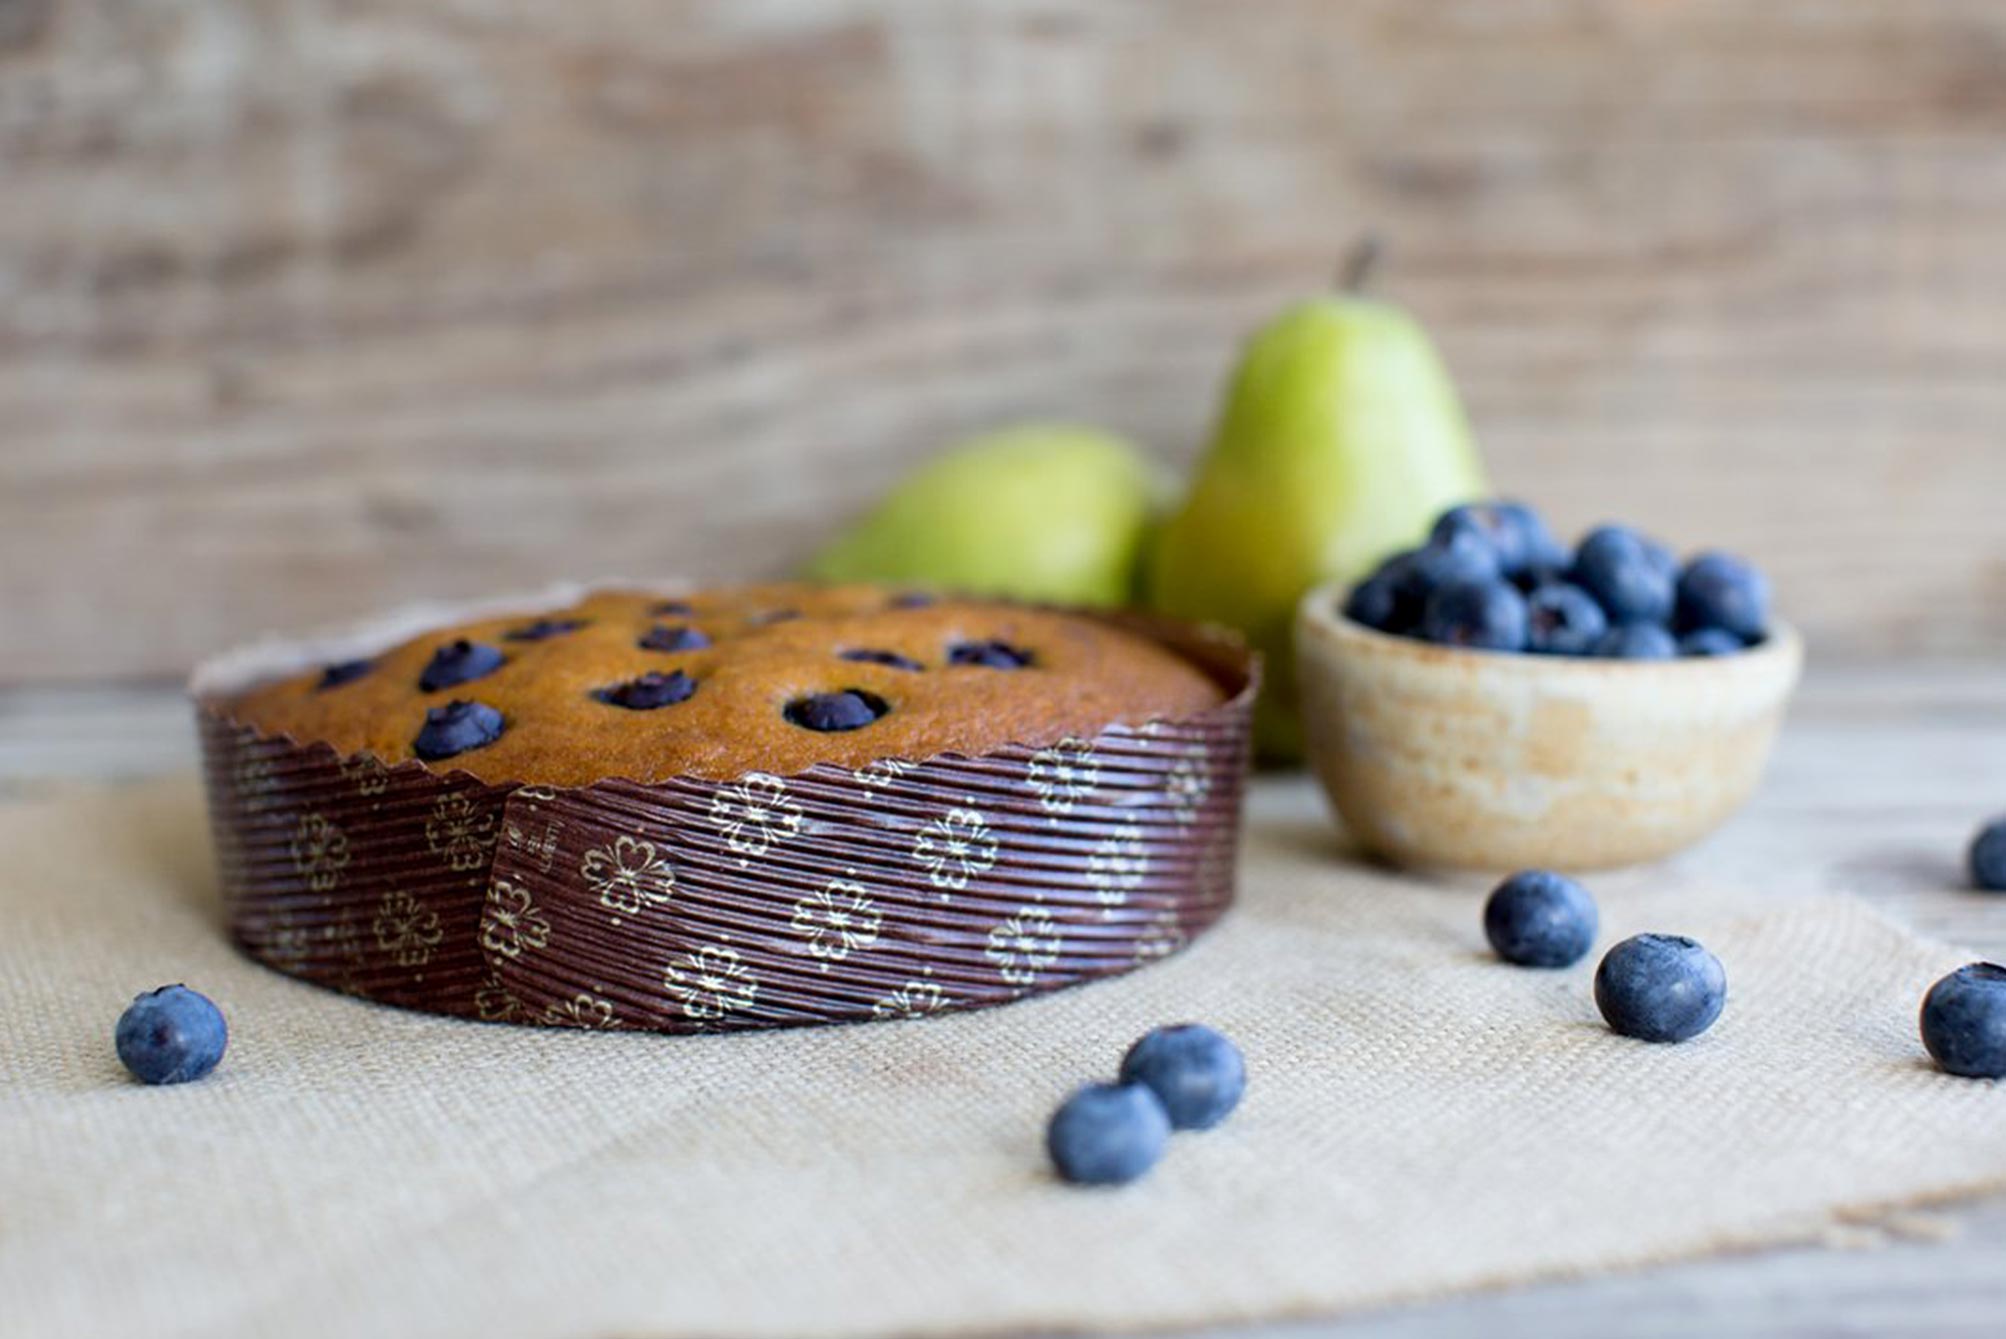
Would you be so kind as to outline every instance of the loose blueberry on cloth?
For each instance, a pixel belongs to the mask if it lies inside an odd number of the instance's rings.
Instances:
[[[1152,1089],[1140,1084],[1093,1083],[1080,1088],[1057,1109],[1047,1128],[1046,1146],[1057,1173],[1072,1184],[1113,1185],[1129,1183],[1149,1171],[1162,1157],[1172,1128],[1170,1118]]]
[[[1422,547],[1394,554],[1348,592],[1342,607],[1345,618],[1382,632],[1481,651],[1649,660],[1729,655],[1760,643],[1768,636],[1770,587],[1764,575],[1740,557],[1715,551],[1701,553],[1682,569],[1670,548],[1630,527],[1606,524],[1589,532],[1571,554],[1555,541],[1536,512],[1521,502],[1494,501],[1462,505],[1441,514]]]
[[[2006,1078],[2006,968],[1989,962],[1965,965],[1936,983],[1926,995],[1921,1012],[1920,1027],[1923,1044],[1941,1068],[1954,1075],[1981,1078]]]
[[[117,1056],[134,1077],[149,1085],[177,1084],[199,1080],[213,1071],[223,1056],[227,1042],[227,1025],[219,1008],[204,995],[176,983],[137,996],[120,1017],[114,1031]]]
[[[1697,942],[1687,937],[1646,933],[1626,939],[1612,948],[1599,965],[1594,984],[1595,1001],[1612,1031],[1648,1042],[1671,1043],[1683,1042],[1707,1030],[1721,1014],[1726,998],[1725,972],[1719,960]]]
[[[1967,851],[1967,864],[1970,877],[1975,887],[1989,891],[2006,891],[2006,817],[1987,823],[1974,837]]]
[[[1204,1130],[1219,1124],[1237,1106],[1246,1088],[1245,1062],[1237,1046],[1215,1030],[1198,1024],[1182,1024],[1155,1029],[1136,1042],[1123,1058],[1119,1077],[1124,1084],[1139,1084],[1154,1092],[1176,1130]]]
[[[1484,932],[1493,949],[1504,961],[1521,966],[1545,968],[1567,967],[1580,960],[1592,946],[1600,921],[1594,900],[1579,883],[1551,871],[1527,870],[1513,874],[1498,885],[1486,901],[1483,914]]]

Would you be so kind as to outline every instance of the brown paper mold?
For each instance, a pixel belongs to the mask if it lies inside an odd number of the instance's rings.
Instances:
[[[339,642],[262,649],[205,666],[193,682],[220,878],[232,933],[247,954],[289,975],[389,1004],[467,1017],[544,1025],[688,1032],[892,1018],[992,1005],[1133,969],[1177,950],[1219,918],[1231,901],[1257,664],[1227,635],[1133,614],[1100,615],[1173,648],[1213,674],[1229,695],[1219,708],[1050,744],[778,775],[756,772],[729,780],[601,781],[571,789],[484,783],[450,768],[340,756],[329,746],[263,735],[222,715],[215,699],[257,677],[372,649],[470,613],[466,606],[420,611]],[[515,610],[563,603],[562,591],[505,606]]]

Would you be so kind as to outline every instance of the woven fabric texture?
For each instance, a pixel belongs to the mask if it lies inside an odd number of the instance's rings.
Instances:
[[[1915,1040],[1915,1006],[1931,981],[1963,960],[1842,897],[1777,900],[1727,888],[1655,887],[1648,872],[1602,881],[1604,941],[1648,928],[1695,934],[1725,960],[1731,999],[1715,1029],[1683,1047],[1652,1047],[1608,1034],[1591,1004],[1592,961],[1565,972],[1520,972],[1489,959],[1480,937],[1478,882],[1405,878],[1349,861],[1305,784],[1267,781],[1256,789],[1236,911],[1188,950],[1136,975],[981,1013],[838,1028],[685,1038],[518,1029],[406,1013],[325,993],[242,960],[223,941],[197,787],[178,781],[0,807],[0,1285],[9,1331],[28,1335],[818,1336],[1174,1326],[1330,1312],[1805,1237],[1843,1213],[2006,1186],[2003,1088],[1934,1073]],[[1125,1045],[1153,1024],[1208,1021],[1243,1044],[1252,1076],[1244,1107],[1215,1132],[1180,1136],[1150,1179],[1121,1191],[1079,1191],[1054,1182],[1041,1154],[1044,1117],[1074,1084],[1111,1074]],[[112,1023],[131,994],[173,980],[205,990],[230,1016],[233,1046],[217,1074],[194,1086],[149,1090],[125,1079],[110,1049]]]

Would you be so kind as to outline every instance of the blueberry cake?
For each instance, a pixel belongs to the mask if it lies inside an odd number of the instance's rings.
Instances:
[[[603,589],[532,609],[401,622],[359,640],[252,648],[199,670],[195,687],[219,872],[234,937],[248,953],[283,972],[383,1003],[502,1022],[680,1032],[898,1018],[991,1005],[1146,965],[1182,947],[1229,907],[1258,666],[1232,637],[1140,614],[1081,613],[863,587],[772,585],[678,594]]]
[[[648,783],[678,776],[720,779],[755,771],[788,775],[822,762],[855,768],[878,759],[980,754],[1006,743],[1041,743],[1094,734],[1111,724],[1190,715],[1224,701],[1220,685],[1195,663],[1154,641],[1086,616],[856,587],[772,586],[730,589],[675,598],[609,590],[534,616],[497,617],[446,627],[365,659],[341,661],[253,689],[222,704],[230,716],[265,733],[327,743],[341,755],[368,754],[389,765],[415,758],[488,781],[574,786],[613,776]]]

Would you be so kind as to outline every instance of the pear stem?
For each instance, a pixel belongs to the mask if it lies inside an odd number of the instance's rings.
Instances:
[[[1378,234],[1367,232],[1347,252],[1339,274],[1339,289],[1353,295],[1361,294],[1382,260],[1385,247]]]

